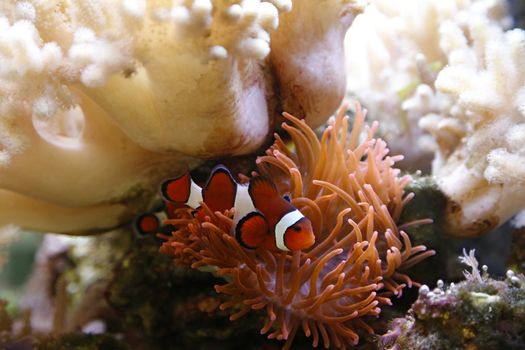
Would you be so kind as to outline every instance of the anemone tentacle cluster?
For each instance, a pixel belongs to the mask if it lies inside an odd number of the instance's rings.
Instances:
[[[413,196],[402,191],[410,177],[399,177],[399,171],[393,167],[399,156],[389,157],[385,141],[373,137],[378,125],[364,126],[364,113],[357,104],[353,127],[348,134],[349,119],[342,108],[326,129],[320,141],[312,129],[305,122],[285,113],[283,128],[292,137],[293,151],[279,136],[266,155],[258,159],[258,172],[274,180],[281,193],[290,192],[293,204],[311,220],[317,242],[310,250],[275,253],[261,248],[250,250],[241,247],[231,232],[234,225],[231,211],[213,213],[203,204],[208,215],[203,221],[191,215],[191,209],[177,209],[174,219],[166,221],[177,228],[170,236],[166,236],[160,251],[172,256],[176,262],[196,268],[208,265],[216,266],[219,275],[227,277],[227,283],[215,287],[217,291],[231,296],[231,300],[221,305],[222,309],[233,308],[231,319],[236,320],[252,310],[264,310],[267,317],[261,332],[271,338],[286,340],[285,348],[290,348],[296,333],[301,329],[307,337],[312,337],[314,346],[321,344],[343,349],[358,343],[360,334],[375,332],[366,320],[370,316],[379,316],[382,305],[390,305],[390,295],[401,295],[403,287],[416,285],[404,271],[408,268],[435,253],[422,246],[412,246],[409,237],[397,223],[403,207]]]

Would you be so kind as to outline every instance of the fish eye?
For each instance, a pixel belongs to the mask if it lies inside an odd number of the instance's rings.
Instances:
[[[298,226],[293,226],[293,228],[296,232],[300,232],[301,230],[302,229]]]

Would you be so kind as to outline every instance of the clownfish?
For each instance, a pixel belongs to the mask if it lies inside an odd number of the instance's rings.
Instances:
[[[137,237],[142,238],[147,236],[156,234],[160,227],[160,221],[156,215],[152,213],[145,213],[135,218],[132,227],[134,232]]]
[[[231,175],[228,169],[220,165],[214,168],[205,186],[201,188],[192,180],[188,171],[180,177],[165,180],[161,186],[161,194],[164,200],[169,203],[174,203],[178,206],[184,205],[196,209],[195,214],[198,218],[204,214],[200,207],[200,203],[204,202],[213,212],[235,208],[233,220],[235,237],[242,246],[252,249],[260,247],[275,251],[279,250],[283,251],[302,250],[309,248],[314,244],[315,240],[311,223],[305,216],[286,199],[280,196],[274,183],[268,178],[261,176],[253,177],[247,186],[237,183]]]
[[[162,225],[160,222],[166,218],[165,212],[150,212],[142,214],[136,217],[133,221],[132,226],[132,230],[136,237],[140,239],[155,236],[160,233],[168,236],[177,228],[170,224],[166,225]]]

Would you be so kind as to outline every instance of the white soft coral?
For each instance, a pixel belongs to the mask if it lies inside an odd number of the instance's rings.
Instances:
[[[406,153],[407,159],[414,168],[425,167],[429,162],[430,150],[435,156],[431,169],[440,187],[450,200],[447,209],[447,223],[449,232],[465,236],[479,235],[504,222],[525,206],[525,155],[523,106],[525,102],[525,54],[524,31],[517,30],[504,31],[509,24],[504,0],[447,0],[397,1],[377,0],[354,23],[347,38],[348,49],[352,54],[348,58],[349,92],[361,99],[374,117],[381,119],[385,138],[397,152]]]
[[[453,120],[458,126],[458,136],[454,142],[439,142],[448,135],[441,133],[438,127],[430,127],[440,146],[434,165],[434,171],[440,186],[452,201],[448,208],[449,225],[452,231],[462,235],[476,235],[504,222],[525,206],[525,117],[523,109],[525,105],[525,34],[523,30],[516,29],[505,32],[498,27],[480,20],[471,22],[465,31],[451,23],[443,28],[442,45],[447,53],[449,65],[440,72],[436,81],[436,87],[440,92],[452,96],[452,103],[448,110],[443,111],[441,119],[436,120],[436,126],[446,120]]]
[[[401,0],[397,1],[383,0],[374,0],[362,15],[358,16],[350,29],[346,38],[347,60],[348,94],[357,97],[369,111],[371,117],[381,121],[381,132],[395,153],[405,154],[405,161],[401,165],[411,169],[427,169],[436,143],[417,126],[420,118],[428,114],[438,114],[449,103],[434,88],[434,81],[439,70],[446,65],[448,58],[439,45],[441,36],[440,29],[445,21],[449,21],[462,27],[475,18],[486,18],[502,27],[508,24],[504,0]]]

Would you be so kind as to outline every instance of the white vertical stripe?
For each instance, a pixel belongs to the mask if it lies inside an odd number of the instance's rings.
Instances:
[[[276,245],[278,249],[285,251],[290,251],[285,244],[284,237],[286,230],[304,217],[299,210],[296,209],[284,215],[275,226],[275,231]]]
[[[203,200],[202,195],[202,188],[196,184],[193,180],[189,180],[191,181],[190,188],[190,192],[189,197],[186,204],[190,207],[195,209],[196,208],[200,206],[200,202],[204,201]]]
[[[249,194],[248,190],[248,186],[239,184],[237,184],[236,198],[234,204],[235,209],[234,220],[235,225],[244,217],[249,213],[257,211],[253,204],[253,202]]]

